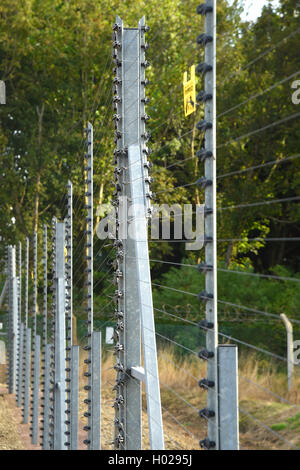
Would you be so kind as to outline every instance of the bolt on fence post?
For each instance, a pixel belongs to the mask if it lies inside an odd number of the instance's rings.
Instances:
[[[33,362],[33,378],[32,401],[32,413],[31,440],[32,444],[38,444],[39,416],[39,399],[40,377],[40,349],[41,345],[40,336],[36,334],[35,339],[35,348]]]
[[[239,419],[238,396],[238,349],[236,345],[218,345],[218,362],[219,396],[219,446],[220,450],[239,450]]]
[[[70,450],[78,450],[78,423],[79,401],[79,346],[73,344],[71,354],[71,380],[70,384],[71,388],[70,397],[72,406],[71,407],[70,421],[72,424],[70,430],[71,434],[70,439]]]
[[[28,423],[29,408],[30,388],[31,365],[31,329],[27,327],[26,332],[25,348],[24,361],[25,366],[24,369],[24,397],[23,418],[23,423],[26,424]]]
[[[71,181],[68,181],[67,188],[68,192],[67,199],[67,216],[65,222],[66,234],[65,232],[66,244],[66,264],[65,268],[66,274],[66,359],[67,363],[66,370],[67,395],[66,418],[66,424],[68,440],[67,444],[69,449],[71,449],[71,437],[73,422],[72,424],[73,414],[71,410],[73,403],[71,398],[72,378],[72,345],[73,341],[72,330],[73,300],[73,282],[72,284],[73,277],[72,273],[73,269],[72,250],[73,250],[72,243],[72,234],[73,230],[72,215],[73,211],[72,196],[72,185]]]
[[[87,424],[84,428],[87,433],[87,438],[83,442],[88,446],[88,450],[90,450],[93,442],[93,431],[92,422],[93,410],[92,387],[92,353],[91,349],[92,345],[93,321],[93,127],[91,123],[88,123],[86,131],[87,139],[86,141],[87,151],[85,155],[85,209],[87,210],[86,225],[86,268],[85,272],[87,273],[86,279],[87,295],[86,293],[87,305],[87,346],[84,347],[87,352],[87,365],[88,385],[84,387],[88,393],[87,405],[88,411],[84,414],[87,418]]]
[[[217,235],[216,224],[216,0],[206,0],[206,3],[199,6],[197,12],[205,17],[205,34],[199,35],[196,42],[205,48],[205,63],[198,66],[197,70],[204,74],[205,90],[200,96],[205,96],[205,99],[200,99],[204,104],[204,119],[197,124],[197,129],[204,134],[205,147],[200,152],[201,160],[204,164],[205,198],[205,292],[199,293],[199,299],[205,302],[206,320],[204,327],[206,328],[206,344],[207,352],[210,357],[207,362],[207,379],[198,384],[206,383],[204,387],[207,391],[207,412],[210,416],[207,421],[208,437],[200,442],[201,447],[208,449],[219,449],[218,396],[218,381],[217,358],[218,334],[217,311],[217,250],[216,239]]]
[[[100,433],[101,413],[100,403],[101,399],[101,331],[94,331],[92,334],[92,348],[91,352],[92,362],[92,418],[91,422],[92,430],[91,437],[92,435],[92,441],[90,445],[91,450],[101,450],[101,437]]]
[[[294,368],[293,353],[294,355],[293,334],[293,326],[286,315],[282,313],[280,316],[286,328],[287,336],[287,364],[288,386],[289,392],[292,388],[293,382]]]
[[[55,263],[56,303],[55,334],[55,373],[54,396],[54,450],[66,450],[65,442],[66,438],[65,436],[66,430],[65,420],[66,398],[66,387],[65,364],[66,360],[65,309],[65,255],[64,251],[65,245],[65,227],[64,223],[56,223],[56,259]]]
[[[141,104],[139,99],[140,95],[140,28],[124,28],[122,19],[117,16],[114,27],[113,50],[113,56],[115,64],[114,95],[115,145],[114,158],[116,181],[115,192],[114,192],[117,222],[115,246],[117,250],[116,259],[115,281],[117,286],[115,294],[117,324],[115,329],[117,362],[114,367],[117,373],[115,389],[115,416],[114,449],[119,450],[140,450],[142,444],[141,417],[142,419],[141,383],[126,377],[126,371],[141,363],[141,327],[138,300],[137,275],[134,254],[134,240],[127,237],[127,198],[131,196],[128,184],[127,146],[134,143],[142,143],[140,132]]]

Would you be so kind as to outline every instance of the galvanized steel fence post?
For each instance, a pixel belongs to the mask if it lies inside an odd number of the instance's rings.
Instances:
[[[31,337],[29,340],[27,336],[29,334],[28,323],[28,291],[29,269],[29,240],[30,239],[26,238],[25,266],[25,281],[24,304],[24,316],[25,314],[24,323],[24,340],[23,363],[23,372],[22,395],[23,417],[23,423],[28,423],[28,411],[29,395],[30,379],[27,378],[30,377],[30,357],[27,356],[30,354],[31,342]],[[28,352],[28,345],[30,345]]]
[[[40,379],[40,349],[41,345],[40,336],[36,334],[34,342],[35,346],[33,358],[33,377],[32,400],[32,410],[31,440],[32,444],[38,444],[39,418],[39,401]]]
[[[67,197],[67,216],[65,221],[66,235],[66,264],[65,268],[66,274],[66,362],[67,360],[66,369],[66,393],[67,397],[66,416],[66,434],[68,437],[66,444],[69,449],[73,449],[72,440],[73,433],[72,432],[73,424],[72,420],[74,415],[72,411],[72,407],[78,405],[78,399],[73,402],[71,395],[75,398],[72,392],[73,383],[72,382],[72,352],[73,336],[72,327],[73,305],[73,239],[73,190],[71,181],[69,181],[67,185],[68,194]],[[78,424],[78,419],[74,425]]]
[[[115,64],[114,97],[115,145],[114,158],[116,183],[114,195],[117,221],[115,246],[117,251],[116,258],[115,280],[117,287],[115,294],[116,309],[115,311],[117,322],[115,334],[117,340],[116,349],[117,360],[115,367],[117,374],[115,387],[115,421],[114,448],[122,450],[141,449],[141,384],[133,379],[126,378],[126,371],[141,363],[141,332],[138,299],[137,276],[134,255],[134,241],[127,238],[127,209],[126,198],[130,196],[128,165],[128,145],[141,142],[140,127],[141,110],[140,95],[140,42],[141,28],[124,28],[122,19],[118,17],[114,26],[113,55]]]
[[[219,449],[219,426],[218,419],[219,415],[218,394],[218,372],[217,361],[218,331],[217,308],[217,251],[216,238],[217,234],[216,227],[216,0],[207,0],[205,4],[201,4],[198,8],[198,13],[205,17],[205,33],[199,35],[196,42],[205,48],[205,62],[198,66],[197,71],[204,76],[204,92],[198,95],[198,101],[204,103],[204,119],[197,123],[197,129],[204,134],[204,148],[197,153],[204,165],[204,175],[202,186],[205,192],[205,262],[202,267],[205,278],[205,291],[199,294],[199,300],[205,303],[206,318],[201,325],[206,331],[206,339],[207,377],[199,381],[199,386],[207,391],[207,408],[203,416],[207,419],[208,433],[207,438],[200,442],[201,447],[208,449]]]
[[[65,416],[66,404],[66,374],[65,370],[66,358],[65,310],[65,254],[64,250],[65,246],[65,227],[64,223],[56,223],[56,248],[55,273],[56,295],[56,307],[55,330],[55,363],[54,367],[55,371],[54,396],[54,450],[66,450],[67,448],[65,444],[66,440],[65,434],[66,432]]]
[[[16,254],[14,245],[8,248],[8,261],[9,269],[8,267],[9,277],[9,375],[9,381],[8,379],[9,387],[9,393],[16,393],[17,369],[17,348],[18,306],[17,289],[16,266]]]
[[[49,383],[50,375],[50,350],[48,344],[48,314],[47,316],[48,308],[47,304],[48,286],[48,266],[47,243],[47,226],[44,224],[43,239],[43,255],[42,259],[43,263],[43,320],[42,343],[42,352],[41,356],[42,368],[42,372],[41,376],[42,380],[41,384],[42,386],[41,405],[42,409],[41,414],[42,418],[41,437],[41,444],[44,449],[49,449],[49,405],[50,381]]]
[[[37,272],[38,268],[37,236],[37,232],[34,232],[33,235],[33,317],[32,338],[32,342],[33,366],[31,372],[31,440],[33,444],[37,444],[38,428],[38,420],[39,398],[39,393],[37,388],[37,384],[40,378],[39,375],[39,366],[37,369],[37,360],[36,355],[40,356],[40,350],[36,351],[37,325],[37,312],[38,306],[37,302],[38,284]]]
[[[93,321],[93,126],[89,122],[86,131],[87,140],[86,141],[87,150],[85,156],[85,208],[87,212],[86,223],[86,270],[86,281],[85,286],[86,294],[85,296],[87,304],[86,310],[87,312],[87,344],[84,348],[87,352],[87,359],[84,360],[87,365],[87,371],[85,375],[88,379],[88,383],[85,387],[88,396],[86,400],[87,407],[87,411],[84,415],[87,419],[87,425],[83,427],[87,433],[87,437],[84,441],[89,450],[97,450],[93,447],[100,439],[100,428],[98,429],[92,424],[96,422],[97,406],[94,402],[92,390],[93,376],[92,358],[93,354],[92,347]]]
[[[23,423],[26,424],[28,423],[29,408],[30,396],[30,388],[31,366],[31,329],[27,327],[26,332],[25,348],[24,355],[24,395],[23,418]]]

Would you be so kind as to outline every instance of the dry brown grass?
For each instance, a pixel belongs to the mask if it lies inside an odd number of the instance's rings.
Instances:
[[[169,448],[176,448],[174,440],[180,448],[189,449],[199,449],[198,441],[206,435],[206,422],[199,418],[197,411],[206,406],[206,392],[198,388],[198,380],[206,376],[206,364],[196,358],[179,358],[171,347],[159,351],[159,369],[163,415],[166,438],[171,446]],[[288,392],[286,375],[278,370],[274,364],[262,363],[255,354],[241,355],[239,365],[239,395],[241,407],[271,428],[281,423],[287,423],[286,429],[280,430],[280,434],[295,445],[300,445],[300,440],[297,435],[299,431],[287,424],[299,413],[298,409],[283,402],[263,388],[286,399],[295,404],[299,403],[298,391],[300,383],[300,377],[295,379],[292,391]],[[289,448],[289,446],[264,428],[241,414],[240,419],[240,435],[242,447],[250,449],[278,449]],[[115,371],[113,370],[114,358],[110,354],[102,367],[102,377],[103,397],[113,403],[114,395],[111,389],[115,381]],[[145,393],[143,399],[144,408],[146,405]]]

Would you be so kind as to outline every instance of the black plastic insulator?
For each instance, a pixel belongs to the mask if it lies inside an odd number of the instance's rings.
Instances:
[[[151,31],[150,30],[150,27],[147,25],[145,25],[141,27],[142,31],[147,32]]]
[[[197,94],[196,101],[199,103],[206,103],[208,101],[212,100],[213,96],[211,93],[207,93],[204,91],[202,91]]]
[[[213,42],[213,37],[204,33],[201,33],[197,38],[197,43],[200,45],[205,46],[209,43]]]
[[[215,382],[213,381],[211,381],[205,378],[206,379],[201,379],[198,383],[199,387],[207,390],[209,388],[213,388],[215,386]]]
[[[201,359],[205,360],[212,359],[214,356],[214,352],[209,351],[205,349],[202,350],[198,352],[198,357]]]
[[[200,162],[204,162],[206,159],[214,157],[213,156],[213,154],[210,150],[202,149],[196,153],[196,157],[199,158]]]
[[[212,180],[206,178],[206,177],[202,177],[196,181],[196,184],[200,186],[202,188],[200,189],[205,189],[210,186],[212,186]]]
[[[212,329],[214,328],[214,324],[211,322],[206,321],[208,320],[202,320],[198,322],[198,326],[199,328]]]
[[[203,15],[203,16],[213,11],[213,7],[205,4],[200,4],[197,8],[197,14]]]
[[[213,126],[211,122],[208,122],[204,120],[200,120],[196,125],[197,129],[201,132],[205,132],[207,130],[212,129]]]
[[[197,267],[198,271],[199,271],[205,274],[205,273],[210,272],[213,270],[213,266],[212,265],[208,265],[204,263],[200,263]]]
[[[205,291],[203,291],[198,294],[198,300],[201,301],[207,301],[213,299],[213,294],[210,294]]]
[[[116,22],[113,26],[113,31],[121,31],[122,27],[118,24]]]
[[[89,426],[84,426],[83,430],[88,431],[92,430],[91,429],[91,427]]]
[[[206,439],[199,441],[199,444],[202,449],[208,450],[212,449],[216,447],[216,443],[214,441],[210,441],[208,438],[204,438]]]
[[[199,411],[199,415],[202,419],[203,418],[207,419],[215,417],[215,412],[212,410],[205,408]]]

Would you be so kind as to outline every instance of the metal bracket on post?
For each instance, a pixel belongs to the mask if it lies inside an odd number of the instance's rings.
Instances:
[[[159,380],[154,319],[153,308],[148,243],[147,223],[146,210],[146,199],[144,189],[144,178],[143,167],[140,148],[137,144],[128,147],[128,156],[129,178],[132,204],[129,209],[132,218],[130,224],[130,236],[134,238],[135,252],[134,256],[136,267],[138,286],[138,302],[142,327],[144,367],[144,376],[146,387],[146,392],[148,417],[150,440],[150,446],[152,450],[164,450],[164,441],[162,417]]]
[[[65,363],[66,359],[65,328],[65,255],[64,251],[65,231],[64,223],[56,223],[56,258],[55,262],[56,304],[55,335],[55,361],[54,406],[54,450],[66,450],[65,441],[65,437],[66,427],[65,423],[66,395],[65,389],[66,389]]]
[[[204,170],[205,178],[213,183],[205,187],[205,206],[208,210],[205,216],[205,239],[210,240],[205,246],[205,264],[213,267],[205,272],[205,297],[199,296],[205,303],[206,319],[213,327],[206,330],[206,348],[212,356],[207,362],[207,379],[213,386],[207,388],[207,408],[213,412],[208,421],[208,438],[200,442],[201,446],[207,449],[219,449],[218,396],[218,381],[217,358],[218,334],[217,303],[217,248],[216,239],[217,235],[216,224],[216,0],[206,0],[205,8],[199,8],[197,12],[205,17],[205,34],[201,34],[197,39],[197,43],[205,47],[205,67],[200,68],[204,75],[205,87],[205,94],[209,97],[204,103],[204,120],[199,122],[196,126],[199,131],[204,132],[205,149],[209,157],[204,160]]]
[[[236,345],[218,345],[218,356],[219,402],[219,450],[239,450],[239,424],[238,391],[238,349]]]

